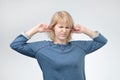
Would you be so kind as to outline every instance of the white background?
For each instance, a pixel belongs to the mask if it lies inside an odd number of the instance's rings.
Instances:
[[[100,32],[108,39],[108,43],[103,47],[97,51],[90,54],[86,56],[86,68],[85,66],[86,76],[87,80],[120,80],[120,57],[120,53],[119,51],[120,45],[119,41],[120,39],[119,35],[120,33],[119,29],[120,25],[120,0],[0,0],[0,80],[42,80],[42,74],[41,69],[40,69],[36,60],[32,58],[24,56],[13,50],[9,47],[10,43],[12,42],[14,38],[22,32],[27,30],[33,27],[39,23],[44,22],[48,24],[49,24],[50,21],[52,16],[56,11],[61,10],[65,10],[69,12],[72,16],[75,22],[75,24],[80,24],[84,25],[90,29],[94,30],[98,30]],[[33,37],[31,41],[41,40],[48,39],[45,33],[41,33],[43,34],[38,34]],[[88,37],[82,36],[77,34],[73,36],[73,39],[89,39]]]

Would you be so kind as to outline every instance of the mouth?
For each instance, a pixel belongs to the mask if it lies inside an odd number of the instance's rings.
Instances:
[[[62,36],[67,36],[67,34],[59,34]]]
[[[69,36],[65,35],[59,35],[62,37],[67,38]]]

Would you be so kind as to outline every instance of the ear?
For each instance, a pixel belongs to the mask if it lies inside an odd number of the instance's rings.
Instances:
[[[54,29],[54,25],[50,25],[48,26],[51,31],[55,30]]]
[[[55,24],[54,27],[52,28],[53,32],[57,26]]]
[[[75,31],[75,29],[73,27],[71,30],[71,33],[74,33]]]

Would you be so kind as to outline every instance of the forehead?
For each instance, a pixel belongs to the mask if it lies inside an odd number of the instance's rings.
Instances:
[[[69,27],[66,23],[57,23],[56,25],[58,26]]]

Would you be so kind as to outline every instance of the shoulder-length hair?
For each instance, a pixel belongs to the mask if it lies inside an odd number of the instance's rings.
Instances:
[[[49,35],[50,39],[54,41],[55,39],[55,35],[54,30],[53,30],[56,24],[60,23],[64,23],[68,26],[66,27],[70,27],[72,29],[74,27],[74,23],[72,18],[70,14],[66,11],[59,11],[57,12],[53,15],[50,23],[49,26],[52,31],[48,33],[50,34]],[[67,39],[67,43],[71,38],[71,31]]]

